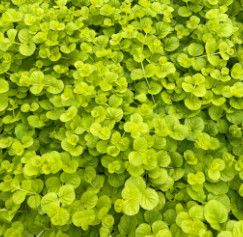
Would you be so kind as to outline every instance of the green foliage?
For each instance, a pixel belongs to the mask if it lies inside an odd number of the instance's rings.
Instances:
[[[0,237],[109,237],[113,236],[122,237],[243,237],[243,75],[242,0],[173,0],[109,0],[1,0],[0,6]]]
[[[128,179],[125,184],[125,188],[122,191],[122,208],[124,213],[130,216],[130,215],[134,215],[138,213],[140,211],[139,210],[140,205],[143,209],[148,210],[152,210],[158,205],[159,201],[159,197],[155,190],[147,187],[147,189],[144,180],[140,177],[135,177],[137,178],[131,177],[133,178]]]
[[[214,228],[217,229],[219,228],[219,224],[225,223],[226,222],[228,217],[228,213],[226,208],[223,204],[216,200],[211,200],[205,205],[204,210],[204,214],[205,218],[210,225]]]

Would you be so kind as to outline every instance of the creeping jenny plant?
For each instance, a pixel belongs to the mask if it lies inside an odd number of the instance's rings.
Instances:
[[[243,27],[243,0],[17,0],[0,0],[0,236],[7,237],[172,237],[243,237]]]

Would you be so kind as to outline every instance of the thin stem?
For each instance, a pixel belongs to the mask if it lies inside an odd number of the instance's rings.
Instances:
[[[197,58],[206,57],[212,55],[217,55],[221,53],[222,52],[214,52],[216,53],[207,54],[195,57]]]
[[[168,166],[166,167],[162,167],[160,168],[170,169],[174,169],[178,167],[172,167]]]
[[[36,236],[36,237],[40,237],[44,232],[46,230],[43,230],[39,232]]]
[[[34,195],[38,194],[38,193],[30,191],[20,188],[17,189],[23,191],[30,193],[30,194],[34,194]]]
[[[202,55],[200,56],[196,56],[196,58],[205,57],[212,55],[217,55],[222,53],[226,53],[228,51],[221,51],[223,52],[218,52],[207,54]],[[234,55],[229,55],[232,56]]]
[[[144,76],[147,86],[150,91],[151,87],[147,78],[145,72],[143,64],[143,62],[141,62],[141,65]],[[155,102],[155,100],[153,94],[151,94],[151,95],[153,102],[154,104]]]
[[[146,81],[147,87],[148,85],[148,89],[151,89],[150,85],[146,76],[144,68],[142,61],[141,64],[142,70]]]
[[[42,84],[38,83],[34,83],[29,86],[39,86],[40,85],[48,87],[52,85]]]

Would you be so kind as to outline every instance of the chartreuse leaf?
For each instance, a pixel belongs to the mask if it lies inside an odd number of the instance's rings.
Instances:
[[[241,98],[243,97],[242,95],[243,91],[243,82],[237,82],[229,89],[231,90],[231,94],[236,97]]]
[[[131,116],[130,121],[126,122],[124,126],[124,130],[127,132],[131,133],[131,136],[134,138],[139,137],[141,133],[142,134],[147,134],[149,129],[147,124],[143,122],[143,120],[140,114],[135,114]]]
[[[76,116],[77,112],[77,108],[74,106],[71,107],[67,110],[60,116],[60,120],[63,122],[67,122],[74,118]]]
[[[122,198],[124,199],[123,206],[123,212],[128,215],[134,215],[138,213],[139,209],[140,206],[145,209],[147,210],[151,210],[155,208],[158,204],[159,202],[159,197],[155,190],[154,190],[150,188],[146,188],[146,185],[144,181],[141,177],[137,177],[135,178],[130,178],[130,179],[126,181],[125,187],[122,192]]]
[[[55,176],[51,177],[50,177],[46,179],[45,183],[46,189],[47,187],[48,192],[58,192],[59,188],[61,187],[61,183],[59,179]]]
[[[27,192],[23,190],[19,190],[15,192],[12,197],[14,203],[16,204],[20,204],[24,202],[27,194]]]
[[[193,117],[185,119],[185,125],[187,126],[188,130],[187,138],[190,140],[195,140],[198,136],[204,129],[204,122],[202,118],[200,117]]]
[[[75,173],[78,167],[78,161],[70,158],[68,154],[64,154],[66,155],[62,155],[62,168],[65,172],[70,174]]]
[[[18,38],[21,43],[27,43],[31,40],[31,36],[27,28],[25,28],[21,29],[18,33]]]
[[[229,231],[222,231],[216,236],[219,237],[232,237],[232,233]]]
[[[149,224],[140,224],[136,230],[135,235],[136,237],[140,237],[149,236],[151,233],[151,228]]]
[[[81,182],[81,177],[76,173],[72,174],[66,173],[62,173],[60,176],[60,181],[58,182],[57,187],[58,189],[60,186],[60,182],[61,181],[66,184],[70,184],[71,185],[75,188],[79,187],[79,186]]]
[[[44,121],[41,121],[40,117],[36,115],[30,115],[27,119],[30,126],[35,128],[39,128],[44,126]]]
[[[41,159],[42,163],[41,172],[44,174],[54,174],[60,171],[62,166],[61,155],[61,154],[56,151],[51,151],[53,152],[48,152],[42,155]]]
[[[58,198],[58,195],[55,193],[53,192],[49,192],[51,193],[47,193],[41,200],[41,207],[43,211],[51,215],[52,214],[54,214],[56,210],[56,208],[59,208],[60,202]]]
[[[57,207],[59,208],[55,208],[55,212],[51,217],[51,221],[53,225],[62,226],[68,223],[70,216],[69,212],[65,209],[61,207]]]
[[[188,48],[188,53],[192,56],[198,56],[202,54],[203,54],[204,49],[202,45],[197,43],[193,43],[189,45]]]
[[[185,98],[184,103],[185,101],[185,106],[189,109],[194,111],[195,110],[199,110],[201,107],[201,103],[200,99],[195,96],[191,95],[192,96],[187,96],[189,97]]]
[[[243,80],[242,77],[243,79],[243,68],[241,64],[239,63],[235,63],[237,64],[234,64],[231,70],[231,76],[235,79]]]
[[[94,210],[92,209],[88,210],[79,211],[75,212],[72,217],[72,221],[75,226],[80,227],[84,230],[87,230],[88,228],[95,220],[96,215]]]
[[[165,50],[171,52],[171,51],[175,51],[179,46],[179,41],[176,37],[172,37],[165,40]]]
[[[236,222],[233,227],[233,237],[241,236],[243,233],[243,221],[241,220],[237,222]]]
[[[24,228],[23,224],[19,221],[14,221],[16,222],[13,222],[11,226],[7,229],[6,230],[5,234],[4,232],[4,237],[19,236],[21,236],[23,233],[24,232]]]
[[[212,227],[214,227],[214,224],[220,224],[226,222],[228,218],[228,212],[225,206],[220,202],[216,200],[209,200],[211,201],[207,202],[204,208],[204,213],[205,219],[209,222]]]
[[[65,205],[70,205],[75,199],[75,194],[74,187],[71,185],[65,185],[61,187],[60,188],[58,194],[59,199],[62,204]]]
[[[98,198],[95,192],[93,191],[86,191],[86,192],[82,194],[81,199],[82,204],[85,208],[90,209],[94,208],[96,206],[98,199]]]
[[[64,88],[64,84],[62,80],[52,80],[50,84],[49,86],[48,84],[47,90],[49,93],[54,94],[58,94],[62,92]]]
[[[7,35],[9,39],[12,43],[14,43],[16,35],[17,35],[17,30],[15,29],[10,29],[7,31]]]
[[[140,69],[134,69],[131,73],[131,79],[134,80],[139,80],[143,78],[144,77],[144,73],[143,73],[142,69],[138,68]]]
[[[0,101],[1,102],[0,105],[0,112],[4,111],[8,106],[8,96],[6,92],[5,94],[1,94]]]
[[[213,150],[217,149],[220,145],[220,144],[217,138],[211,137],[206,133],[201,133],[198,137],[196,141],[196,145],[200,148],[204,150],[211,150],[209,149]]]
[[[1,84],[0,90],[0,94],[5,93],[9,91],[9,85],[8,81],[4,80],[5,79],[0,78],[0,86]]]
[[[186,17],[188,17],[193,13],[189,10],[191,9],[189,9],[185,6],[183,6],[179,8],[178,11],[179,16]]]
[[[31,42],[27,44],[21,44],[19,48],[19,52],[23,55],[26,56],[30,56],[34,53],[36,49],[36,45],[32,42]]]
[[[7,237],[99,237],[214,237],[242,237],[243,198],[243,95],[242,0],[184,0],[180,1],[118,0],[58,0],[54,1],[32,0],[2,0],[0,4],[0,204],[0,236]]]
[[[141,194],[138,188],[134,185],[130,185],[122,191],[122,196],[124,200],[123,206],[123,210],[125,214],[130,216],[133,215],[137,214],[139,211],[139,205],[141,197]]]
[[[205,81],[205,77],[200,74],[196,74],[192,76],[193,77],[187,76],[182,84],[182,87],[186,92],[191,93],[195,96],[198,97],[202,97],[206,94]]]
[[[151,210],[155,208],[158,205],[159,201],[159,197],[156,191],[150,188],[147,188],[142,194],[140,203],[141,207],[147,210]]]
[[[30,208],[35,209],[36,209],[40,206],[41,202],[41,196],[39,195],[34,195],[30,196],[27,200],[27,203]]]

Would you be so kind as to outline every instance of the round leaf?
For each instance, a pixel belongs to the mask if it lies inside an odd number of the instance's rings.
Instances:
[[[216,200],[209,200],[211,201],[207,202],[204,208],[204,215],[206,220],[211,224],[223,223],[227,221],[228,216],[228,212],[225,206],[220,202]]]
[[[22,44],[19,46],[19,50],[22,55],[26,56],[30,56],[34,53],[36,49],[36,45],[35,44],[31,42],[32,43],[26,44]]]
[[[75,191],[73,186],[71,185],[65,185],[63,186],[59,189],[58,196],[60,200],[63,205],[70,205],[75,199]]]
[[[9,91],[9,85],[8,81],[5,80],[0,78],[0,94],[5,93]]]
[[[141,198],[141,199],[140,203],[141,207],[147,210],[151,210],[155,208],[158,205],[159,201],[159,197],[157,193],[154,189],[148,188],[142,193]]]

